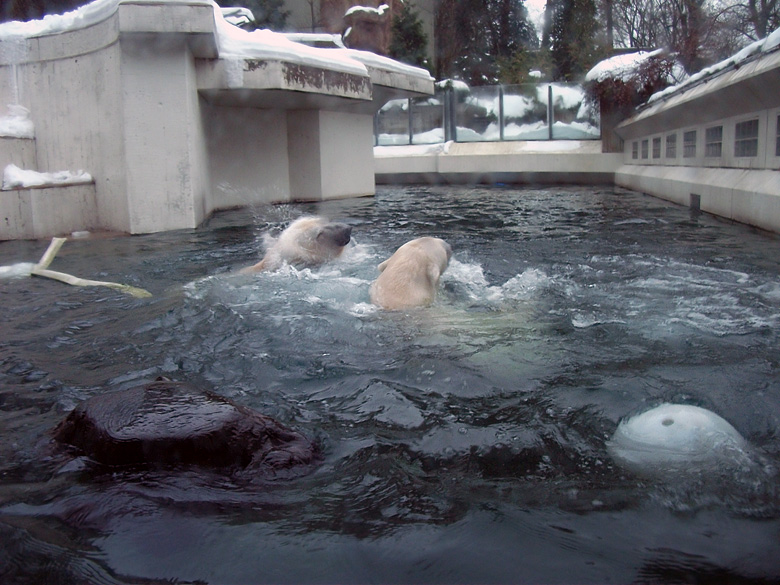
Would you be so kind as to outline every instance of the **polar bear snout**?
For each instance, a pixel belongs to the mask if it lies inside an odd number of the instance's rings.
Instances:
[[[342,223],[329,223],[324,226],[316,238],[321,242],[332,243],[340,247],[344,247],[350,242],[351,238],[352,227]]]

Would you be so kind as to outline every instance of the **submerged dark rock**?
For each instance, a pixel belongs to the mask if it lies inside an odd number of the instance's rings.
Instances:
[[[144,465],[162,466],[191,465],[241,470],[278,471],[312,463],[316,457],[316,445],[304,436],[269,417],[217,395],[181,382],[159,379],[151,383],[129,389],[107,393],[90,398],[75,408],[54,430],[54,438],[58,441],[78,448],[95,461],[111,466]]]

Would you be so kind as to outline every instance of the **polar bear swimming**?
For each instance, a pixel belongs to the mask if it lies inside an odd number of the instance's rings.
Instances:
[[[342,223],[332,223],[324,217],[314,216],[303,216],[293,222],[276,238],[271,240],[267,247],[266,253],[262,260],[255,265],[242,269],[240,273],[251,273],[278,269],[285,263],[300,267],[315,267],[335,259],[341,255],[351,238],[352,227]]]
[[[422,237],[403,244],[390,258],[378,265],[380,276],[370,285],[370,297],[372,303],[388,310],[397,310],[430,305],[435,298],[440,277],[448,266],[452,253],[450,245],[440,238],[430,237]]]

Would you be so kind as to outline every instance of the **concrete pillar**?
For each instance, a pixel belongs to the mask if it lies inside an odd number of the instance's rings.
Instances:
[[[282,110],[220,106],[204,104],[202,111],[206,130],[211,189],[208,210],[286,201],[290,198],[290,176],[288,164],[287,125],[286,113]]]
[[[195,73],[194,60],[184,40],[168,39],[162,40],[151,35],[132,35],[123,38],[121,59],[122,107],[130,233],[147,233],[170,229],[191,228],[197,226],[206,216],[206,200],[208,185],[208,169]]]
[[[369,195],[375,192],[373,146],[373,115],[319,110],[290,110],[287,115],[287,135],[289,158],[291,199],[316,200]]]

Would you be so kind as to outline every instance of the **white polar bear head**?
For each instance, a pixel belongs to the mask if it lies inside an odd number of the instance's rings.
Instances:
[[[342,223],[331,223],[326,218],[315,216],[303,216],[292,223],[275,239],[270,239],[264,258],[258,263],[241,271],[243,273],[248,273],[266,270],[276,270],[285,263],[301,267],[315,267],[335,259],[340,256],[344,249],[351,239],[352,227]]]
[[[377,267],[381,274],[370,286],[370,297],[372,303],[386,309],[397,310],[430,305],[435,298],[440,276],[447,269],[452,253],[450,245],[440,238],[430,237],[423,237],[408,242],[401,246],[393,255]]]

